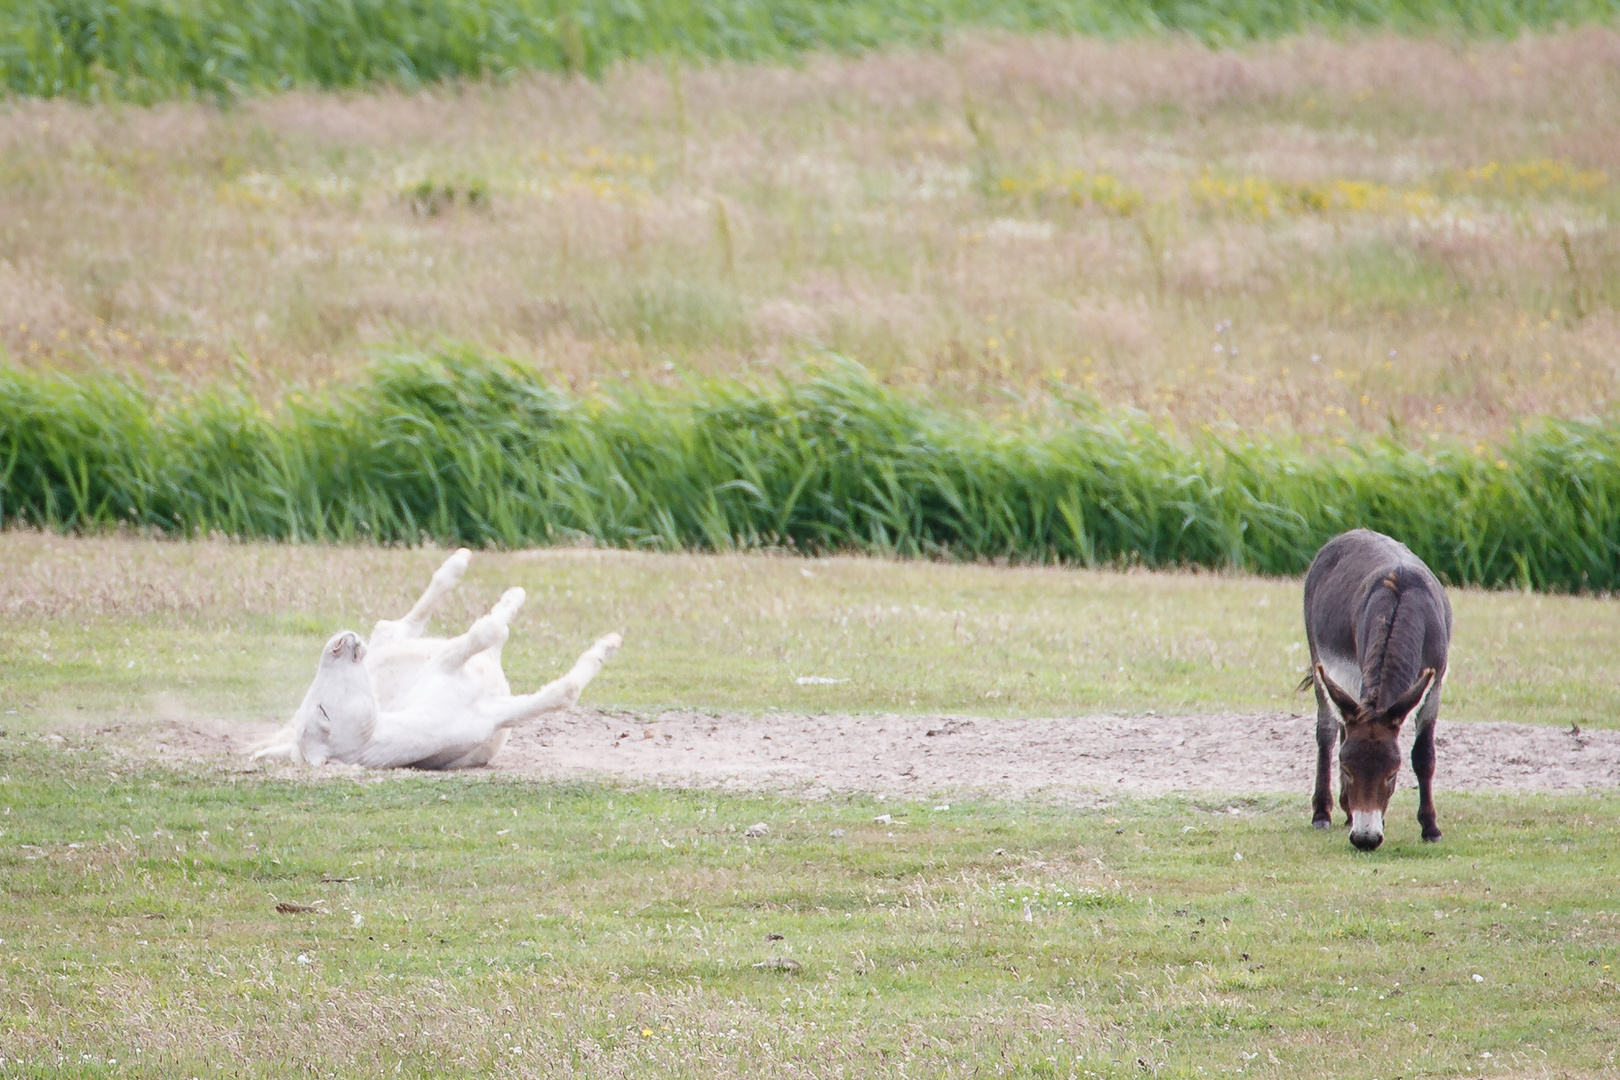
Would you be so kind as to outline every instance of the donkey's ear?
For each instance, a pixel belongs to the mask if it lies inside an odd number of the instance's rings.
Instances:
[[[1326,694],[1332,707],[1339,715],[1339,719],[1346,722],[1355,716],[1360,710],[1360,702],[1334,682],[1327,674],[1323,665],[1318,663],[1315,669],[1316,677]]]
[[[1379,719],[1398,728],[1424,704],[1435,683],[1437,674],[1434,668],[1426,668],[1415,683],[1398,699],[1380,711]]]

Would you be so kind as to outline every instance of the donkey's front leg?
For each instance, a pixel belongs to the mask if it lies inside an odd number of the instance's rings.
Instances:
[[[1316,691],[1319,704],[1316,738],[1318,747],[1317,765],[1313,801],[1313,828],[1324,829],[1330,827],[1332,818],[1331,771],[1333,750],[1338,738],[1339,722],[1322,699],[1323,691],[1318,687]]]
[[[370,641],[371,648],[396,641],[419,638],[423,635],[430,617],[447,594],[461,582],[469,563],[471,554],[467,548],[461,548],[450,555],[433,574],[428,587],[406,615],[397,621],[379,620],[373,630]]]
[[[1420,727],[1416,735],[1411,756],[1411,762],[1418,781],[1420,801],[1417,817],[1421,827],[1422,839],[1427,842],[1434,842],[1441,839],[1442,833],[1437,824],[1437,815],[1432,796],[1432,782],[1436,759],[1434,741],[1436,721],[1431,719],[1429,723]]]

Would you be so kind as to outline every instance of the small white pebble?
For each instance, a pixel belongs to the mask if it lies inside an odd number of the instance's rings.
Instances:
[[[1473,981],[1477,983],[1483,983],[1485,980],[1483,976],[1477,973],[1472,975]]]

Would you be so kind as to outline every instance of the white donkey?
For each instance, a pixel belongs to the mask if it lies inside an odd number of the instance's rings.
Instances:
[[[254,755],[254,759],[289,760],[319,764],[335,761],[375,768],[407,767],[453,769],[486,764],[505,743],[510,727],[571,704],[622,642],[618,633],[601,637],[564,676],[530,695],[512,695],[499,661],[511,620],[526,599],[522,588],[509,589],[491,611],[461,636],[449,639],[423,637],[429,615],[464,575],[471,553],[461,548],[444,562],[413,609],[399,621],[378,621],[369,647],[352,631],[340,632],[327,642],[313,682],[293,719]]]

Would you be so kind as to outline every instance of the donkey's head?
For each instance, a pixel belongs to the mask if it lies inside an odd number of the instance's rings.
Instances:
[[[1341,807],[1350,818],[1350,840],[1359,850],[1375,850],[1383,841],[1383,818],[1396,785],[1401,761],[1397,738],[1404,722],[1421,709],[1434,685],[1437,672],[1432,668],[1425,668],[1415,683],[1400,697],[1379,709],[1359,700],[1334,683],[1320,663],[1315,674],[1342,724],[1339,757],[1341,777]]]
[[[319,765],[330,759],[347,760],[361,749],[372,735],[376,721],[377,707],[369,673],[365,667],[366,645],[353,631],[343,631],[330,638],[323,651],[315,678],[292,722],[296,730],[294,760]]]

